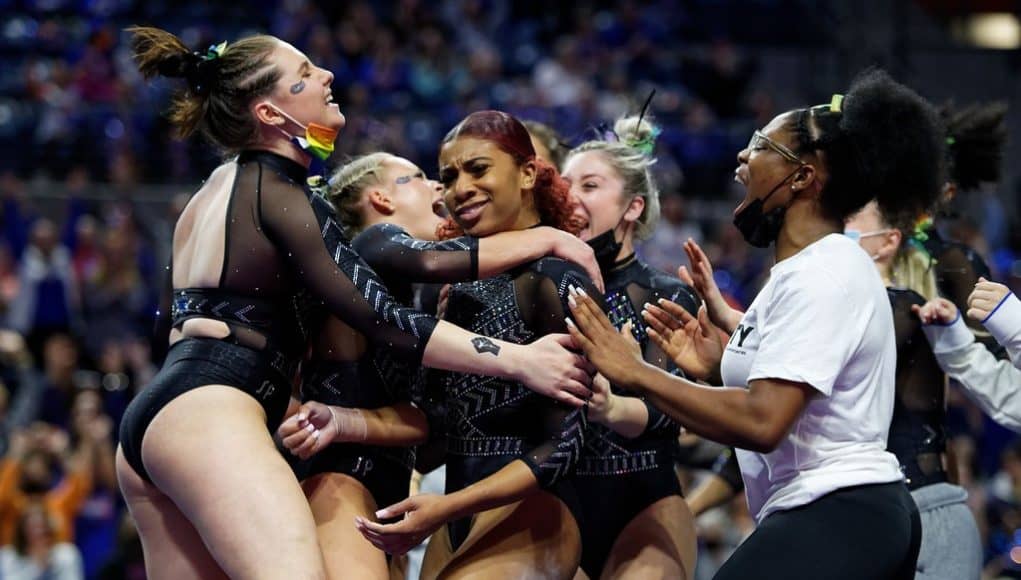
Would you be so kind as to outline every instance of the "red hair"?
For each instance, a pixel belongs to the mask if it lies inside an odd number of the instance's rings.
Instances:
[[[575,204],[569,193],[569,185],[559,174],[556,168],[537,157],[528,131],[518,119],[502,111],[486,110],[470,114],[449,132],[441,142],[441,146],[461,137],[470,137],[490,141],[512,157],[519,166],[531,160],[537,165],[536,179],[532,189],[534,201],[540,217],[540,223],[560,229],[576,235],[581,229],[581,225],[573,215]],[[449,218],[436,229],[441,240],[465,235],[463,231],[453,218]]]

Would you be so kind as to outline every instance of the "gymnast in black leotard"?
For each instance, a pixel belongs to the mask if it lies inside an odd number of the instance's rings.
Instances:
[[[589,578],[666,577],[690,577],[694,572],[696,548],[693,521],[682,498],[673,459],[680,427],[644,399],[648,419],[642,426],[621,434],[606,426],[590,412],[589,430],[575,478],[584,517],[582,569]],[[571,185],[572,196],[577,201],[576,214],[585,225],[579,235],[594,246],[607,283],[606,298],[609,318],[618,329],[629,323],[647,361],[669,371],[677,372],[673,363],[645,334],[645,324],[640,314],[644,306],[663,298],[679,304],[694,316],[701,302],[691,287],[653,269],[635,257],[634,241],[652,234],[659,217],[659,193],[650,171],[656,130],[648,120],[631,117],[618,120],[609,140],[587,141],[569,153],[564,166],[564,177]],[[635,395],[614,387],[614,392],[636,402]]]
[[[312,357],[303,365],[302,398],[307,402],[301,411],[331,413],[343,427],[331,444],[307,459],[299,468],[315,519],[328,571],[335,576],[386,577],[388,568],[382,554],[351,527],[353,517],[371,518],[377,509],[407,498],[415,454],[412,446],[422,442],[428,431],[422,411],[413,404],[421,368],[406,364],[390,355],[390,349],[373,347],[339,319],[331,317],[314,344]],[[469,236],[436,242],[437,230],[445,215],[439,183],[427,179],[423,171],[408,160],[384,153],[373,153],[351,160],[331,176],[326,192],[347,231],[355,235],[351,246],[380,276],[396,299],[409,306],[413,301],[413,283],[459,282],[487,277],[550,253],[585,263],[599,275],[592,250],[572,234],[548,227],[498,234],[481,239]],[[294,421],[281,430],[286,445],[296,447],[305,439]]]
[[[497,375],[520,377],[519,363],[546,355],[554,369],[536,369],[524,380],[539,383],[577,380],[585,375],[575,356],[557,345],[504,346],[503,357],[483,356],[472,347],[473,335],[413,310],[399,307],[369,267],[349,248],[331,206],[302,187],[311,153],[326,154],[345,119],[331,99],[332,74],[311,64],[297,49],[273,37],[257,36],[192,54],[174,35],[154,28],[135,28],[133,47],[143,74],[185,77],[189,88],[176,98],[170,118],[185,135],[199,129],[223,148],[241,155],[217,169],[185,209],[175,229],[173,254],[174,322],[167,364],[124,416],[117,467],[120,483],[142,537],[149,577],[166,578],[225,574],[235,577],[323,577],[322,558],[305,498],[266,430],[282,418],[295,353],[309,325],[313,298],[375,342],[390,345],[394,353],[410,361],[456,370],[483,368]],[[223,462],[230,456],[245,458],[237,462]]]
[[[585,413],[534,393],[516,381],[485,377],[475,373],[454,373],[446,377],[447,441],[446,496],[416,495],[383,512],[386,517],[411,512],[400,524],[362,526],[365,536],[388,551],[402,553],[436,530],[428,546],[422,570],[422,578],[471,576],[480,573],[495,577],[544,575],[549,578],[572,578],[578,565],[580,543],[577,524],[570,508],[577,507],[569,477],[581,450]],[[568,187],[550,165],[537,161],[528,134],[520,122],[505,113],[487,111],[471,114],[448,134],[440,151],[440,177],[453,218],[444,233],[447,238],[465,233],[486,238],[489,234],[526,230],[541,223],[568,229],[572,219]],[[544,258],[477,282],[455,285],[450,292],[446,316],[480,334],[526,344],[550,332],[563,332],[568,285],[580,285],[599,295],[582,268],[558,258]],[[480,351],[497,355],[501,347],[483,338],[476,343]]]

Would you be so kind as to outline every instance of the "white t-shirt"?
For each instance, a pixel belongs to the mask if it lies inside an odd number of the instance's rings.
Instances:
[[[49,580],[82,580],[84,576],[81,557],[78,549],[75,545],[67,543],[59,543],[54,545],[49,555],[48,562],[46,568],[41,568],[35,560],[17,553],[13,546],[6,546],[0,549],[0,580],[38,580],[42,578]]]
[[[830,234],[773,267],[769,281],[754,300],[726,346],[721,369],[725,386],[747,386],[751,380],[771,378],[806,383],[818,391],[777,448],[768,454],[736,450],[750,510],[759,523],[771,513],[804,505],[834,490],[858,485],[893,482],[903,479],[896,457],[885,450],[895,397],[896,346],[892,312],[885,288],[871,259],[856,242],[840,234]]]

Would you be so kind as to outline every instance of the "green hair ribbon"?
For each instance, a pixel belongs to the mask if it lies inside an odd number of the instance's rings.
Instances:
[[[623,140],[626,145],[640,151],[646,155],[651,155],[654,150],[656,140],[662,131],[659,127],[655,127],[648,135],[640,139],[630,138],[626,138]]]
[[[228,45],[227,41],[223,41],[223,42],[209,46],[205,54],[200,57],[205,61],[211,61],[220,58]]]

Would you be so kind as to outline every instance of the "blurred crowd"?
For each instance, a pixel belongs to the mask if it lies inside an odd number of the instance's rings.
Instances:
[[[437,142],[466,112],[493,107],[554,126],[568,146],[590,136],[599,124],[637,110],[653,87],[657,91],[651,110],[663,130],[656,149],[664,219],[640,250],[649,263],[671,273],[682,263],[682,241],[694,237],[709,251],[719,284],[737,307],[749,303],[768,270],[767,254],[749,247],[728,221],[739,196],[731,181],[735,154],[778,107],[749,47],[783,38],[810,48],[818,39],[810,26],[790,31],[799,1],[771,0],[743,3],[743,19],[721,18],[733,1],[582,2],[554,9],[534,1],[470,0],[323,3],[295,0],[219,3],[116,0],[0,0],[0,291],[0,578],[144,578],[140,546],[117,490],[113,466],[119,420],[128,402],[153,374],[165,345],[150,344],[153,316],[164,281],[174,221],[189,195],[144,195],[148,183],[175,184],[185,193],[218,162],[218,153],[198,141],[175,141],[160,113],[173,86],[164,81],[145,86],[129,59],[122,28],[131,24],[155,24],[177,33],[195,48],[260,30],[288,39],[336,76],[334,92],[349,121],[332,162],[363,151],[386,150],[434,169]],[[955,467],[982,530],[990,573],[1021,569],[1021,439],[990,422],[956,390],[951,395],[952,448]],[[980,193],[962,200],[961,218],[945,222],[951,236],[978,248],[1002,280],[1009,281],[1017,251],[999,197]],[[708,578],[753,526],[741,498],[700,518],[700,578]],[[702,475],[693,469],[683,476],[693,482]],[[767,13],[771,28],[757,25]]]

